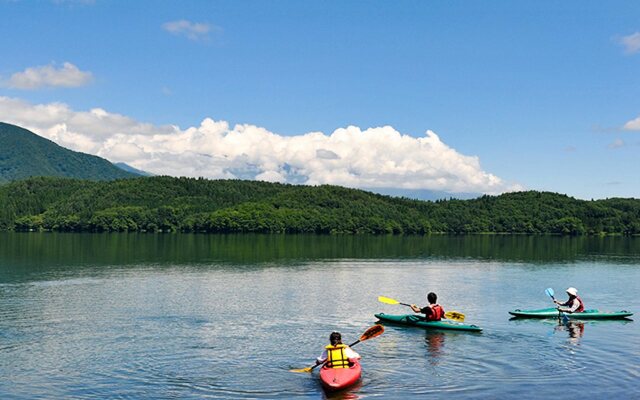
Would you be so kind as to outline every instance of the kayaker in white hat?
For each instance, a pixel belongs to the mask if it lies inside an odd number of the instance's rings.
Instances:
[[[349,368],[355,361],[360,359],[361,357],[358,353],[354,351],[348,346],[342,343],[341,333],[337,332],[332,332],[330,336],[330,345],[327,345],[321,356],[316,359],[316,365],[326,363],[329,368]]]
[[[566,313],[583,312],[585,308],[582,299],[576,294],[578,293],[577,289],[573,287],[569,287],[566,291],[569,297],[567,301],[563,303],[559,301],[554,299],[554,302],[559,305],[558,310]]]

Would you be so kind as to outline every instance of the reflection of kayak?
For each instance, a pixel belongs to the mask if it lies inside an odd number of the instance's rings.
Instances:
[[[428,329],[458,330],[463,331],[472,331],[479,332],[483,329],[475,325],[466,324],[449,320],[433,321],[426,321],[422,318],[416,315],[390,315],[382,313],[376,314],[375,315],[380,321],[403,325],[412,326]]]
[[[361,377],[361,367],[360,363],[356,361],[350,368],[330,368],[326,366],[323,366],[320,371],[320,377],[322,384],[327,391],[334,391],[344,389],[356,383]]]
[[[561,313],[571,319],[578,319],[582,320],[587,319],[618,319],[630,317],[633,313],[626,311],[600,311],[596,309],[591,309],[576,313]],[[525,318],[558,318],[559,314],[558,310],[555,308],[545,308],[547,309],[527,310],[523,310],[517,309],[513,311],[509,311],[510,314],[516,317]]]

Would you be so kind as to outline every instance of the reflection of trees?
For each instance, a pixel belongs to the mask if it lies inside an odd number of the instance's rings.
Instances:
[[[0,265],[19,265],[27,261],[21,252],[27,251],[32,262],[39,259],[71,265],[81,262],[89,262],[103,264],[137,262],[201,262],[209,260],[250,263],[290,260],[397,258],[456,257],[533,262],[570,260],[594,254],[640,254],[640,238],[608,237],[501,236],[497,235],[455,236],[433,235],[424,237],[410,236],[318,235],[219,234],[215,235],[187,234],[154,234],[132,233],[97,234],[25,233],[0,233]]]

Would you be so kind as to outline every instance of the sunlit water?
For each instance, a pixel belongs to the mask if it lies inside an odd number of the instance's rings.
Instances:
[[[387,326],[384,335],[353,347],[362,355],[363,377],[361,384],[331,398],[555,398],[575,394],[584,399],[640,398],[640,330],[636,321],[604,321],[560,326],[556,320],[510,320],[507,311],[517,308],[542,308],[552,306],[543,289],[553,287],[561,298],[565,287],[576,286],[589,308],[640,311],[640,256],[638,239],[613,238],[592,243],[583,239],[539,238],[389,238],[249,236],[0,234],[0,399],[75,398],[326,398],[316,374],[294,374],[288,369],[309,366],[325,345],[330,331],[339,330],[350,343],[375,322],[374,312],[405,314],[408,308],[378,303],[377,296],[384,295],[406,302],[423,304],[426,291],[436,291],[445,309],[465,312],[467,321],[484,327],[483,333],[428,332],[421,329]]]

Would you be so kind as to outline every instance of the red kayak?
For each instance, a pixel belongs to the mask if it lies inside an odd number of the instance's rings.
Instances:
[[[356,383],[361,377],[361,367],[360,363],[356,361],[350,368],[331,368],[323,366],[320,371],[320,377],[323,387],[329,391],[335,391],[344,389]]]

